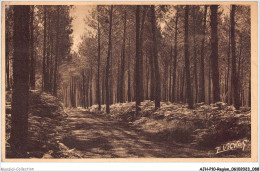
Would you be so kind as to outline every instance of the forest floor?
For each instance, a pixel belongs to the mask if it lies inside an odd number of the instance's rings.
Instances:
[[[194,157],[210,157],[209,153],[212,154],[212,152],[204,151],[193,148],[188,144],[180,144],[172,142],[168,142],[167,140],[157,139],[140,130],[133,126],[130,126],[124,123],[114,120],[110,119],[103,114],[99,114],[91,113],[87,111],[71,110],[67,112],[68,114],[68,124],[66,129],[65,127],[66,132],[70,133],[69,136],[65,137],[62,142],[70,149],[73,149],[74,152],[82,158],[128,158],[143,157],[147,158],[151,157],[164,158],[177,157],[181,158]]]
[[[67,158],[71,159],[80,158],[183,158],[199,158],[228,157],[232,158],[239,157],[250,157],[251,147],[251,113],[250,108],[242,108],[236,111],[233,107],[220,102],[215,104],[208,105],[202,104],[196,104],[194,109],[188,109],[186,105],[167,102],[162,102],[161,106],[158,110],[154,111],[154,103],[151,101],[145,101],[141,103],[138,116],[135,115],[135,103],[133,102],[114,104],[110,106],[110,114],[104,113],[105,108],[104,104],[100,112],[97,108],[97,104],[86,109],[80,108],[64,108],[58,99],[48,94],[37,91],[30,92],[29,123],[29,136],[28,140],[29,144],[27,155],[17,155],[11,148],[9,142],[11,126],[10,101],[10,96],[7,100],[6,129],[6,157],[9,158]],[[216,148],[224,144],[236,143],[241,143],[247,139],[246,146],[242,151],[241,144],[239,149],[229,150],[222,153],[216,154]]]

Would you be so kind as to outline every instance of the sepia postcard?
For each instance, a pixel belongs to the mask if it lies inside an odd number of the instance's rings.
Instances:
[[[257,1],[225,1],[196,1],[192,2],[180,1],[141,2],[135,1],[78,2],[62,1],[45,2],[41,1],[4,1],[2,5],[2,65],[1,134],[2,149],[1,154],[2,162],[258,162],[258,78],[257,74],[258,66],[258,15]]]

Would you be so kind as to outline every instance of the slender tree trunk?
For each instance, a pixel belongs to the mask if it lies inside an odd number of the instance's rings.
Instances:
[[[176,14],[175,25],[175,29],[174,44],[174,54],[173,69],[173,77],[172,92],[172,102],[175,102],[176,98],[175,100],[176,95],[175,97],[176,77],[177,77],[176,73],[177,69],[177,51],[178,51],[177,47],[178,49],[177,45],[178,41],[177,43],[178,39],[177,40],[178,32],[178,23],[179,13],[177,8]]]
[[[105,104],[105,94],[106,96],[105,91],[105,76],[106,75],[102,76],[102,104]]]
[[[93,103],[93,100],[92,97],[93,99],[92,94],[93,96],[92,91],[92,72],[93,68],[92,70],[92,64],[90,70],[89,84],[89,90],[90,88],[89,95],[89,103],[90,107],[91,107]]]
[[[249,72],[249,82],[248,95],[248,106],[251,107],[251,69]]]
[[[120,85],[121,83],[120,78],[121,78],[120,67],[120,61],[122,64],[122,53],[123,45],[122,43],[121,50],[121,54],[119,58],[118,57],[118,61],[117,66],[118,64],[117,71],[117,90],[116,94],[117,92],[116,97],[116,102],[120,102],[121,85]]]
[[[229,104],[231,104],[232,100],[231,101],[232,97],[232,93],[231,93],[229,85],[230,85],[229,82],[230,74],[229,76],[230,70],[230,53],[231,55],[230,50],[231,46],[230,45],[230,26],[229,29],[229,37],[228,48],[228,52],[227,56],[228,60],[227,59],[228,63],[228,68],[227,66],[228,70],[227,72],[226,87],[226,102]]]
[[[154,65],[153,54],[153,50],[151,47],[150,54],[149,62],[150,64],[150,74],[151,72],[150,77],[150,100],[153,101],[154,99],[154,95],[155,91],[154,87],[155,89],[155,78]]]
[[[180,96],[182,103],[185,103],[184,91],[185,77],[185,66],[182,70],[181,86]]]
[[[35,90],[35,70],[34,53],[34,29],[33,25],[34,17],[34,7],[32,4],[31,8],[30,17],[30,85],[31,89]]]
[[[86,103],[85,99],[86,101],[85,92],[85,74],[83,69],[82,74],[82,98],[83,96],[82,101],[82,107],[85,108],[86,108]]]
[[[107,58],[106,71],[105,85],[106,89],[106,113],[109,114],[110,112],[109,103],[110,105],[110,99],[109,94],[110,88],[108,82],[109,84],[109,67],[110,69],[109,65],[110,61],[111,49],[111,35],[112,25],[113,9],[113,5],[111,5],[110,14],[110,19],[109,24],[110,22],[109,29],[109,34],[108,49],[108,54]]]
[[[155,87],[155,109],[161,108],[160,107],[161,94],[160,81],[159,66],[158,61],[158,57],[157,42],[156,29],[157,31],[156,24],[155,7],[153,4],[151,7],[151,21],[152,25],[153,41],[153,54],[154,60],[155,76],[156,80]]]
[[[98,29],[97,27],[98,33],[98,67],[97,76],[98,74],[97,79],[97,90],[96,94],[98,106],[98,109],[100,112],[101,108],[100,93],[100,33],[99,18],[99,12],[98,14]]]
[[[140,37],[139,42],[140,40],[139,44],[140,42],[139,55],[140,55],[139,60],[140,60],[139,63],[140,71],[139,69],[140,84],[139,93],[138,93],[140,97],[139,98],[141,103],[144,99],[144,82],[143,65],[143,39],[144,29],[146,14],[146,6],[143,6],[142,17],[142,19],[140,31]]]
[[[188,106],[190,109],[193,108],[193,96],[191,92],[191,86],[190,73],[190,69],[189,52],[189,34],[188,36],[189,30],[188,31],[189,25],[189,7],[190,6],[186,5],[185,10],[185,34],[184,38],[185,48],[185,62],[186,84],[186,96],[185,96],[188,100]]]
[[[238,83],[237,81],[238,86],[236,87],[238,87],[238,91],[239,95],[238,97],[240,105],[241,106],[242,101],[240,100],[241,98],[241,93],[240,95],[241,91],[241,86],[243,78],[242,76],[241,78],[241,70],[243,70],[241,66],[241,57],[243,44],[241,43],[243,43],[242,38],[243,38],[241,34],[240,35],[240,44],[239,53],[238,60],[237,73],[236,71],[237,76],[237,78],[236,76]]]
[[[60,8],[61,7],[57,6],[57,20],[56,27],[57,25],[56,29],[57,33],[56,34],[56,51],[55,62],[54,77],[54,84],[53,95],[56,96],[57,96],[57,82],[58,74],[57,76],[58,71],[58,67],[59,51],[59,30],[60,20],[59,22],[60,14]]]
[[[173,102],[171,91],[172,89],[171,87],[172,83],[171,77],[172,73],[173,57],[172,46],[171,44],[170,57],[170,70],[169,75],[170,73],[169,78],[169,101]],[[174,89],[175,91],[176,89],[177,88]]]
[[[87,74],[86,85],[85,91],[86,103],[86,107],[88,108],[90,104],[89,97],[89,81],[90,79],[89,74],[89,70]]]
[[[149,98],[149,91],[148,93],[149,87],[149,70],[148,57],[146,57],[146,100],[150,99]]]
[[[123,41],[122,53],[121,68],[120,84],[120,98],[119,102],[121,102],[121,104],[124,100],[124,82],[125,66],[125,48],[126,32],[126,12],[125,10],[124,19],[124,26]]]
[[[44,6],[44,34],[43,38],[44,36],[43,49],[43,60],[42,65],[43,63],[42,76],[42,90],[45,91],[45,83],[46,79],[44,78],[46,78],[45,73],[46,68],[45,70],[46,65],[45,67],[46,61],[46,35],[47,37],[46,32],[46,28],[47,30],[46,23],[47,25],[46,20],[46,6]]]
[[[219,77],[218,58],[218,18],[218,5],[212,5],[210,6],[211,12],[211,17],[210,15],[211,23],[211,61],[211,65],[212,71],[211,69],[212,74],[213,88],[213,94],[214,102],[219,102],[220,100],[220,94]]]
[[[26,157],[26,153],[28,130],[28,112],[29,90],[29,59],[30,55],[29,44],[29,36],[30,38],[29,32],[30,10],[30,6],[20,6],[16,5],[18,6],[14,6],[14,33],[13,37],[14,49],[13,72],[13,83],[12,100],[11,107],[12,105],[11,126],[11,130],[10,143],[12,150],[19,153],[18,157]]]
[[[113,58],[112,53],[113,55],[112,51],[113,53],[112,44],[112,39],[111,41],[111,48],[110,63],[110,67],[111,69],[109,71],[109,78],[110,88],[109,92],[110,90],[109,96],[109,98],[110,96],[109,101],[110,99],[109,104],[112,105],[114,101],[114,97],[115,99],[116,97],[116,92],[114,92],[115,95],[113,95],[114,88],[113,82],[114,84],[114,76],[112,74],[114,65],[113,64]],[[111,31],[111,40],[112,38],[112,29]]]
[[[72,76],[71,79],[71,105],[74,109],[76,107],[75,96],[76,96],[75,93],[75,77]]]
[[[131,47],[130,36],[129,39],[129,49],[128,64],[128,102],[132,101],[131,100],[131,83],[130,85],[131,81],[130,71],[131,63]]]
[[[205,81],[204,76],[205,78],[204,69],[204,49],[205,39],[206,25],[207,19],[206,21],[207,15],[207,5],[205,5],[204,8],[204,23],[202,33],[203,35],[201,47],[201,57],[200,74],[200,87],[199,102],[205,102]]]
[[[138,4],[136,7],[136,57],[135,78],[135,91],[136,107],[136,117],[138,114],[140,102],[140,71],[140,65],[139,67],[140,62],[139,57],[140,59],[140,49],[139,51],[140,46],[140,42],[139,37],[140,39],[140,32],[139,34],[140,28],[140,7]]]
[[[45,88],[48,93],[50,92],[50,86],[51,84],[49,82],[49,78],[50,78],[49,74],[50,66],[50,36],[51,28],[50,21],[51,19],[50,12],[47,13],[48,18],[47,31],[46,50],[47,51],[46,54],[46,64],[45,77],[46,79],[45,84]]]
[[[164,71],[164,76],[165,74],[164,79],[164,101],[167,102],[168,86],[167,88],[168,80],[168,66],[167,62],[168,64],[168,60],[165,64]]]
[[[236,5],[232,5],[231,16],[231,41],[232,59],[232,73],[231,77],[233,90],[233,97],[234,107],[237,109],[241,108],[240,107],[239,97],[238,86],[238,81],[236,71],[236,50],[235,33],[235,23],[234,19],[235,17]]]
[[[193,9],[193,13],[194,11],[193,18],[193,42],[194,58],[194,71],[195,87],[195,103],[197,103],[198,91],[198,86],[197,71],[197,51],[196,36],[197,32],[196,34],[196,21],[197,19],[194,7]]]
[[[208,99],[210,105],[211,103],[211,66],[210,68],[211,64],[211,59],[209,55],[208,63],[208,67],[209,65],[208,70],[209,70],[208,73]]]
[[[54,54],[54,45],[53,32],[52,30],[50,37],[50,43],[51,41],[50,45],[51,49],[50,54],[50,65],[49,70],[50,68],[49,73],[49,79],[50,87],[49,89],[51,93],[53,92],[54,84],[54,66],[53,61],[54,63],[54,56],[53,58]]]

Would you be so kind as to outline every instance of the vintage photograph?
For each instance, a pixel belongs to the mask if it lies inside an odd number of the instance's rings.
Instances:
[[[256,77],[251,77],[252,43],[252,3],[229,3],[159,4],[146,3],[142,4],[134,3],[126,5],[118,3],[101,4],[43,4],[39,3],[18,5],[6,2],[2,6],[2,83],[3,87],[2,102],[4,109],[2,113],[2,138],[4,159],[87,159],[148,158],[252,158],[252,136],[251,118],[251,83]]]

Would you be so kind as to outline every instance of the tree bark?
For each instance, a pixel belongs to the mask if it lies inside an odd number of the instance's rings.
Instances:
[[[140,62],[139,57],[140,59],[140,49],[139,51],[140,45],[140,32],[139,34],[140,28],[140,7],[138,4],[136,7],[136,62],[135,60],[136,64],[135,70],[136,68],[135,75],[135,91],[136,107],[136,117],[138,114],[140,102],[140,72],[140,65],[139,67]]]
[[[232,73],[231,77],[233,90],[233,97],[234,107],[237,109],[241,108],[240,107],[238,87],[238,81],[236,71],[236,50],[235,33],[235,23],[234,19],[235,17],[236,5],[232,5],[231,15],[231,42],[232,60]]]
[[[92,63],[91,66],[90,70],[89,83],[89,90],[90,88],[89,95],[89,106],[91,107],[93,103],[93,100],[92,97],[93,99],[92,94],[93,96],[92,91],[92,71],[93,73],[92,69],[93,71],[92,67]]]
[[[211,23],[211,66],[212,70],[211,71],[212,75],[213,87],[213,94],[214,102],[219,102],[220,100],[220,94],[219,77],[218,58],[218,13],[218,5],[211,5],[210,7],[211,11],[211,15],[210,17],[211,21],[210,25]]]
[[[191,92],[191,86],[190,73],[190,69],[189,52],[189,34],[188,36],[189,30],[188,31],[189,25],[189,7],[190,6],[186,5],[185,10],[185,34],[184,39],[185,47],[185,61],[186,85],[186,97],[188,101],[188,106],[191,110],[193,107],[193,96]]]
[[[110,12],[110,17],[109,17],[110,19],[109,24],[110,22],[109,29],[109,33],[108,48],[107,62],[106,67],[106,76],[105,80],[106,94],[106,113],[109,114],[110,112],[110,107],[109,109],[110,102],[110,98],[109,94],[110,88],[108,82],[109,84],[109,67],[110,69],[109,65],[110,61],[111,49],[111,35],[112,25],[113,9],[113,5],[111,5]]]
[[[248,106],[251,107],[251,69],[249,72],[249,82],[248,95]]]
[[[32,4],[31,8],[30,25],[30,85],[31,89],[35,90],[35,68],[34,51],[34,28],[33,24],[34,18],[34,7]]]
[[[45,5],[44,8],[44,33],[43,38],[44,36],[43,49],[43,60],[42,65],[43,63],[42,67],[43,65],[42,74],[42,90],[45,91],[46,77],[45,72],[46,74],[45,68],[46,68],[45,64],[46,66],[46,35],[47,37],[46,33],[46,29],[47,29],[46,25],[47,25],[46,19],[47,15],[46,17],[46,12],[47,10]]]
[[[128,94],[127,92],[128,96],[128,102],[132,101],[131,100],[131,78],[130,74],[131,60],[131,47],[130,36],[129,38],[129,50],[128,54],[129,52],[128,59]]]
[[[229,83],[230,74],[229,76],[230,70],[230,53],[231,55],[230,50],[231,46],[230,44],[231,40],[230,42],[231,38],[230,39],[231,35],[230,37],[231,31],[229,26],[229,28],[229,35],[228,40],[229,38],[228,45],[228,52],[227,56],[228,60],[227,59],[228,63],[227,69],[228,67],[226,82],[226,102],[229,104],[231,104],[232,100],[231,100],[232,98],[232,94],[229,86],[230,84],[229,85],[230,81]]]
[[[175,98],[176,97],[175,95],[176,79],[177,75],[176,77],[177,65],[177,49],[178,51],[177,47],[178,49],[177,45],[178,41],[177,43],[178,39],[177,40],[178,31],[178,20],[179,16],[178,7],[176,13],[175,26],[175,30],[174,45],[174,54],[173,69],[173,77],[172,92],[172,102],[175,102]]]
[[[153,4],[151,7],[151,21],[152,25],[153,41],[153,52],[154,62],[155,76],[156,80],[155,87],[155,109],[156,109],[160,108],[161,90],[160,85],[160,76],[159,72],[158,55],[157,44],[157,40],[156,29],[157,31],[156,24],[155,7]]]
[[[59,22],[60,18],[60,8],[61,7],[57,6],[57,20],[56,27],[57,25],[56,29],[57,33],[56,34],[56,48],[55,52],[56,50],[55,60],[55,64],[54,68],[55,66],[54,73],[54,82],[53,95],[56,96],[57,96],[57,87],[58,83],[57,85],[58,74],[57,76],[58,71],[58,67],[59,51],[59,30],[60,20]]]
[[[205,5],[204,8],[204,23],[202,32],[203,36],[201,46],[201,58],[200,63],[201,61],[200,66],[200,87],[199,102],[205,102],[205,82],[204,65],[204,51],[205,39],[206,25],[207,19],[206,21],[207,15],[207,5]]]
[[[126,32],[126,10],[124,13],[124,26],[123,41],[122,54],[121,65],[121,69],[120,84],[120,92],[119,101],[121,104],[124,100],[124,82],[125,66],[125,48]]]
[[[98,77],[97,75],[97,92],[96,92],[98,107],[99,112],[101,109],[100,93],[100,33],[99,18],[99,9],[97,6],[98,10],[98,29],[97,27],[98,33],[98,67],[97,71],[98,69],[97,73]]]
[[[194,53],[193,51],[194,55],[194,74],[195,90],[195,103],[197,103],[198,91],[198,86],[197,71],[197,51],[196,36],[197,32],[196,31],[196,19],[197,21],[196,15],[197,15],[194,8],[193,9],[193,47]]]
[[[171,44],[170,55],[170,64],[169,79],[169,101],[173,102],[172,95],[172,91],[171,93],[172,87],[171,88],[172,83],[172,73],[173,59],[173,52],[172,48],[173,49]],[[176,90],[176,89],[177,88],[173,89]]]
[[[143,8],[142,14],[142,18],[140,32],[140,40],[139,40],[140,45],[139,52],[140,50],[139,55],[140,55],[139,60],[140,60],[139,63],[139,67],[140,67],[139,71],[140,75],[139,74],[140,79],[140,83],[138,84],[140,84],[139,93],[138,93],[140,97],[139,98],[141,103],[144,99],[144,82],[143,65],[143,41],[144,27],[146,15],[146,6],[142,6]]]
[[[85,73],[83,69],[82,74],[82,107],[85,108],[86,108],[86,102],[85,89]]]
[[[13,85],[12,100],[11,107],[12,105],[11,126],[11,130],[10,143],[12,150],[17,151],[20,157],[26,157],[26,153],[28,130],[28,112],[29,90],[29,59],[30,55],[29,42],[30,35],[29,34],[30,10],[30,6],[20,6],[16,5],[18,6],[14,6],[14,33],[13,37],[14,49],[13,72]]]
[[[154,65],[153,54],[153,50],[151,47],[149,60],[150,66],[150,100],[152,101],[154,100],[155,86],[155,78]]]

